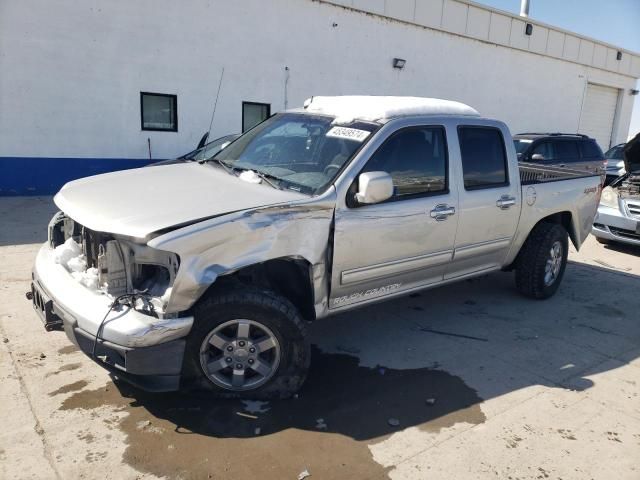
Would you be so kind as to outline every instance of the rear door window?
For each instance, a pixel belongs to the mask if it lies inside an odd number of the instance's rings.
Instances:
[[[458,128],[458,133],[460,146],[463,171],[464,186],[466,190],[497,187],[507,185],[508,181],[507,159],[503,136],[498,128],[466,126]]]
[[[553,159],[557,161],[570,162],[574,162],[579,160],[580,156],[577,142],[570,140],[563,140],[561,141],[554,142],[554,155]]]

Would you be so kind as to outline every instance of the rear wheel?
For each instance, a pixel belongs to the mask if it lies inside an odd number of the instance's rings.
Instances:
[[[548,298],[555,294],[560,284],[565,271],[568,253],[568,236],[566,231],[561,225],[548,223],[540,223],[532,230],[521,251],[517,262],[515,278],[518,290],[523,294],[531,298],[542,299]]]
[[[305,380],[310,358],[310,350],[304,322],[294,306],[285,298],[268,291],[250,289],[207,297],[194,308],[194,327],[188,339],[185,357],[185,378],[195,388],[209,390],[219,397],[228,398],[286,398],[299,389]]]

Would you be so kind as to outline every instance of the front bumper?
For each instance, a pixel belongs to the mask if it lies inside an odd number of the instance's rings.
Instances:
[[[69,339],[100,365],[120,377],[146,390],[159,391],[169,391],[178,389],[185,347],[185,339],[192,327],[194,317],[156,318],[124,306],[114,308],[106,317],[95,349],[97,355],[92,355],[97,331],[113,300],[110,296],[90,290],[74,280],[64,267],[55,263],[53,251],[46,242],[38,252],[32,276],[32,290],[34,307],[44,321],[60,320]]]
[[[600,205],[597,212],[592,229],[592,234],[596,237],[607,240],[640,246],[640,220],[635,219],[624,215],[619,209]]]

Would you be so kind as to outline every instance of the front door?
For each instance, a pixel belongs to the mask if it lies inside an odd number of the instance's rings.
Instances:
[[[451,261],[458,217],[457,190],[451,191],[449,184],[450,172],[445,131],[443,126],[421,126],[402,129],[392,134],[371,157],[362,172],[385,171],[393,177],[394,197],[382,203],[373,205],[354,205],[338,208],[336,212],[330,309],[334,309],[367,301],[375,298],[442,281],[446,266]]]
[[[460,185],[458,229],[455,242],[454,258],[445,275],[445,280],[481,271],[500,268],[508,252],[517,228],[521,206],[519,172],[517,168],[509,168],[504,140],[505,132],[496,127],[476,126],[459,126],[457,130],[459,150],[462,167],[462,179],[458,178]]]

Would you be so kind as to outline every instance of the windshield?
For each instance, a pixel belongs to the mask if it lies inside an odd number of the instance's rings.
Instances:
[[[614,147],[613,147],[606,152],[604,156],[605,159],[608,159],[623,160],[623,153],[624,145],[619,145]]]
[[[264,175],[279,188],[293,190],[308,194],[317,194],[333,180],[342,168],[380,125],[375,123],[355,121],[347,125],[332,125],[333,117],[299,113],[285,113],[273,116],[255,127],[217,154],[214,159],[231,168],[242,170],[251,170]]]
[[[514,144],[517,154],[522,154],[533,142],[533,140],[529,139],[514,139]]]
[[[240,136],[236,134],[234,134],[221,137],[208,143],[204,146],[188,153],[181,157],[181,159],[202,161],[210,158],[220,151],[225,146]]]

